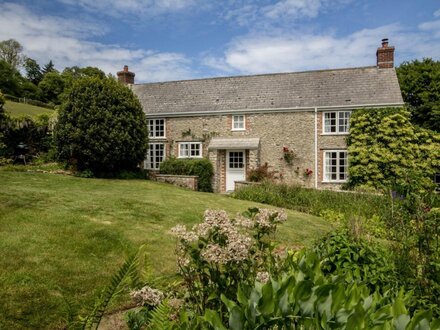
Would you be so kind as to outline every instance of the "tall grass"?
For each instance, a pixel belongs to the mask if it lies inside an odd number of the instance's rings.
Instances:
[[[387,196],[369,194],[310,189],[282,184],[275,184],[266,182],[259,185],[255,185],[242,188],[233,194],[234,198],[262,203],[295,210],[319,216],[324,212],[331,211],[344,214],[347,219],[356,216],[360,216],[370,218],[375,215],[379,216],[383,219],[391,215],[390,204]]]

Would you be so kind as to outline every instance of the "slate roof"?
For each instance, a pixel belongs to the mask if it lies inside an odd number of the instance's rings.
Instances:
[[[271,109],[349,106],[368,105],[403,104],[401,93],[394,68],[386,69],[380,69],[376,67],[355,68],[286,73],[226,77],[155,83],[138,84],[132,85],[132,90],[139,98],[146,114],[167,114],[176,115],[188,113],[229,112],[242,110]]]

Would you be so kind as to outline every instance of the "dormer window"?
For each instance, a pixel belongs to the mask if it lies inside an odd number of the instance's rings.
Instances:
[[[152,138],[165,138],[165,119],[149,119],[148,121],[149,137]]]
[[[236,131],[245,130],[245,115],[233,115],[232,118],[232,130]]]

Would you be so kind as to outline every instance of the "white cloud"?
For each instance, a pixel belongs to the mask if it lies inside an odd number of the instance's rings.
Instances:
[[[419,29],[433,33],[436,37],[440,37],[440,20],[434,20],[436,21],[431,21],[422,23],[419,25]]]
[[[58,1],[68,5],[79,6],[89,11],[103,13],[110,16],[121,17],[127,15],[127,14],[135,16],[147,16],[151,17],[160,14],[176,12],[192,7],[196,4],[197,0],[116,0],[58,0]]]
[[[173,53],[157,53],[155,54],[151,54],[140,61],[140,65],[143,69],[138,71],[136,74],[137,78],[142,81],[164,81],[193,78],[194,74],[190,67],[191,62],[186,57],[181,54]]]
[[[262,8],[262,11],[266,17],[273,19],[277,19],[281,17],[289,17],[293,18],[302,17],[315,17],[318,15],[319,11],[323,5],[323,0],[283,0],[279,1],[273,5],[265,6],[267,7]]]
[[[96,24],[51,16],[40,16],[19,5],[7,3],[0,5],[0,40],[14,38],[24,46],[24,54],[36,60],[41,64],[46,64],[51,58],[59,70],[69,66],[95,66],[107,73],[117,73],[126,63],[136,74],[136,82],[188,78],[192,76],[188,60],[183,55],[174,53],[161,53],[145,49],[133,49],[125,48],[119,45],[92,42],[87,38],[105,33],[106,29]]]
[[[438,9],[438,10],[434,12],[434,16],[436,17],[440,17],[440,9]]]
[[[254,0],[244,0],[237,3],[232,1],[222,16],[222,18],[229,21],[233,21],[237,24],[242,26],[254,24],[260,24],[264,25],[269,24],[276,24],[288,22],[290,23],[294,22],[298,19],[309,18],[315,18],[322,12],[326,10],[350,3],[353,0],[279,0],[272,4],[262,6],[256,4]]]
[[[375,65],[376,61],[375,52],[382,38],[389,37],[391,45],[396,46],[396,64],[400,63],[402,59],[412,59],[426,57],[440,58],[440,44],[436,36],[421,30],[414,32],[408,31],[399,24],[393,24],[371,29],[364,29],[343,37],[323,34],[283,34],[267,36],[254,35],[237,38],[229,44],[223,56],[219,57],[208,56],[204,64],[218,70],[222,70],[226,72],[234,71],[243,74],[252,74],[276,72],[301,71],[306,70],[366,66]]]

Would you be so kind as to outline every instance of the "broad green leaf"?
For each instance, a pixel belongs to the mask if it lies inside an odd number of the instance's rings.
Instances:
[[[205,311],[204,320],[214,327],[215,330],[226,330],[226,328],[222,323],[220,317],[217,312],[209,309],[206,309]]]

